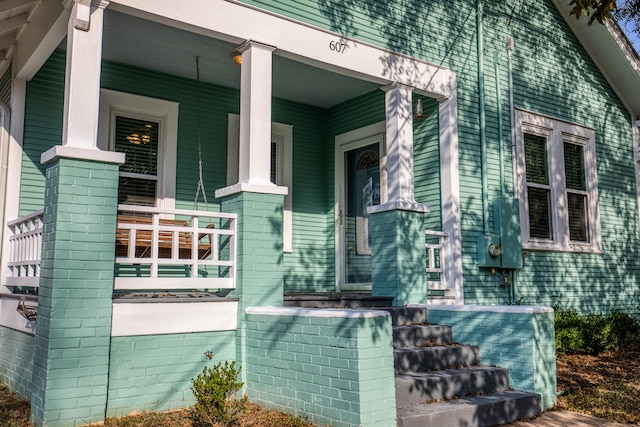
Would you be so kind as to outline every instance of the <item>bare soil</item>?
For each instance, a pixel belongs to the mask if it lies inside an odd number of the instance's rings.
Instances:
[[[598,356],[578,355],[557,355],[558,391],[563,393],[556,407],[630,424],[640,425],[640,344],[628,348],[604,353]],[[195,422],[192,410],[185,410],[162,413],[146,412],[126,417],[108,419],[104,425],[110,427],[203,427]],[[310,427],[314,425],[302,419],[250,404],[248,410],[240,419],[240,427]],[[0,427],[29,427],[30,406],[0,383]]]
[[[557,407],[629,424],[640,425],[640,345],[637,344],[628,348],[615,351],[605,352],[598,356],[578,355],[557,355],[557,365],[558,391],[564,394],[559,397]]]

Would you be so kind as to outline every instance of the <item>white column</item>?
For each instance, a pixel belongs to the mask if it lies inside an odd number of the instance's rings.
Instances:
[[[281,194],[286,195],[288,191],[287,187],[280,187],[271,182],[270,176],[271,166],[271,142],[272,132],[271,125],[272,81],[272,55],[275,47],[249,40],[237,49],[242,54],[241,69],[239,142],[238,153],[238,183],[215,191],[215,197],[221,197],[243,191],[271,194]]]
[[[104,9],[109,3],[105,0],[65,0],[65,7],[71,10],[67,30],[67,42],[62,146],[55,146],[41,155],[41,160],[43,164],[59,157],[74,158],[119,163],[124,163],[124,154],[99,150],[97,143],[99,110],[100,79],[102,51],[103,17]]]
[[[239,182],[257,185],[273,185],[270,181],[271,133],[272,53],[276,48],[250,41],[239,48],[242,54],[241,81],[239,152]]]
[[[386,167],[387,189],[387,201],[381,205],[369,207],[368,212],[377,212],[395,209],[408,210],[420,212],[429,212],[428,207],[417,203],[414,196],[413,144],[413,124],[412,87],[396,82],[382,88],[385,92],[386,120]]]
[[[88,0],[75,0],[69,5],[71,13],[67,31],[67,47],[64,110],[63,135],[62,146],[90,149],[97,149],[97,139],[99,100],[104,6],[108,3],[90,4]]]
[[[459,178],[457,101],[457,93],[455,89],[449,98],[439,102],[440,154],[441,188],[442,222],[442,231],[447,234],[444,250],[441,254],[445,268],[445,279],[449,288],[449,295],[455,298],[443,303],[464,304],[462,265],[462,255],[460,201]]]

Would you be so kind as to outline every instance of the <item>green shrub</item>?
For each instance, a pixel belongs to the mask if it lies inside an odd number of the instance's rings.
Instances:
[[[604,351],[623,347],[635,342],[640,342],[640,321],[631,314],[622,312],[614,309],[609,315],[599,314],[591,314],[583,315],[572,309],[566,309],[555,307],[556,351],[565,354],[584,353],[592,355],[596,355]]]
[[[212,426],[217,423],[221,423],[226,426],[236,425],[238,417],[246,408],[247,396],[237,397],[244,383],[238,380],[242,368],[236,366],[235,361],[230,362],[226,361],[217,363],[213,368],[205,367],[197,377],[193,379],[191,389],[196,400],[194,407],[198,420]]]

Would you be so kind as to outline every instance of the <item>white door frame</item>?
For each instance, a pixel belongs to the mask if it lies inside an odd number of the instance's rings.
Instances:
[[[379,150],[380,160],[380,203],[386,202],[387,198],[386,155],[385,135],[386,127],[384,121],[338,135],[335,139],[335,164],[334,194],[335,270],[335,284],[337,292],[348,290],[359,290],[364,286],[370,285],[370,283],[354,284],[345,288],[346,277],[345,236],[343,224],[344,211],[346,192],[344,187],[345,181],[345,164],[344,159],[345,153],[351,150],[366,146],[378,141],[380,142]]]

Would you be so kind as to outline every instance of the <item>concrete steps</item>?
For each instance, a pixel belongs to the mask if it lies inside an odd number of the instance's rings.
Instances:
[[[428,324],[425,308],[399,308],[386,308],[391,314],[394,333],[394,358],[396,377],[397,426],[401,427],[494,426],[520,419],[532,417],[541,414],[541,398],[536,394],[509,390],[508,371],[502,368],[481,365],[479,348],[451,342],[451,327]]]

